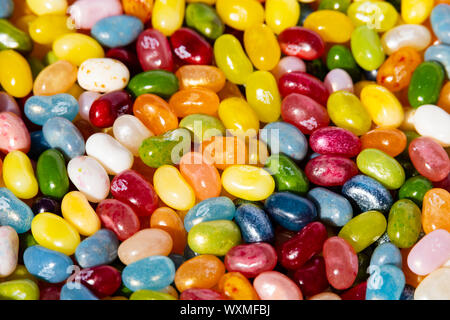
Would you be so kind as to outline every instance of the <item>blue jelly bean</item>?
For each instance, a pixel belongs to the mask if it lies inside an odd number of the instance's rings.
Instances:
[[[407,284],[406,284],[402,293],[400,300],[414,300],[414,298],[415,288]]]
[[[186,260],[186,258],[181,255],[177,254],[170,254],[168,257],[171,259],[174,264],[176,271]]]
[[[151,290],[160,290],[168,286],[173,282],[175,275],[175,268],[174,264],[170,258],[163,256],[150,256],[130,264],[125,267],[122,273],[122,281],[127,288],[133,291],[144,289]]]
[[[99,300],[90,290],[80,283],[76,283],[70,282],[72,283],[66,283],[61,289],[60,296],[60,300]]]
[[[450,79],[450,45],[440,44],[441,45],[436,45],[428,47],[428,48],[425,52],[425,53],[424,57],[425,61],[435,61],[439,62],[443,65],[445,69],[447,74],[447,78]]]
[[[34,276],[49,283],[58,283],[67,279],[70,275],[72,270],[70,268],[73,264],[73,263],[70,257],[62,253],[37,245],[26,248],[23,258],[26,269]]]
[[[363,212],[374,210],[379,211],[387,214],[393,203],[393,198],[389,191],[377,181],[365,175],[356,175],[345,183],[342,188],[342,194],[349,199],[354,202],[357,207]]]
[[[430,18],[431,25],[435,35],[438,37],[441,42],[446,44],[450,44],[450,5],[446,4],[440,4],[433,8]]]
[[[295,160],[301,160],[305,158],[308,150],[308,143],[303,133],[297,127],[285,122],[272,122],[263,128],[260,133],[260,139],[269,146],[272,155],[273,154],[283,153]]]
[[[117,257],[119,242],[116,235],[112,231],[105,229],[101,229],[91,236],[83,240],[78,246],[75,253],[75,257],[79,265],[83,268],[87,268],[112,263]]]
[[[85,152],[85,144],[84,139],[80,132],[71,121],[61,117],[55,117],[50,119],[44,124],[43,129],[44,138],[52,148],[59,149],[64,155],[66,158],[71,159],[83,155]]]
[[[400,251],[393,243],[387,242],[376,247],[371,257],[370,265],[377,265],[379,266],[388,264],[396,266],[399,268],[402,268],[402,256]]]
[[[379,266],[373,266],[369,268],[371,274],[367,282],[366,296],[366,300],[399,300],[403,291],[405,284],[405,277],[401,269],[395,266],[391,265],[383,265]]]
[[[184,225],[187,232],[189,232],[192,227],[202,222],[218,220],[233,220],[235,213],[235,206],[233,202],[227,197],[216,197],[204,200],[200,202],[189,210],[184,219]]]
[[[266,210],[273,219],[274,220],[283,227],[289,230],[298,231],[311,222],[317,219],[317,213],[313,203],[307,199],[297,195],[287,192],[273,193],[269,198],[266,199],[265,206]]]
[[[13,13],[14,9],[14,4],[13,0],[0,0],[0,18],[5,19],[5,18],[9,18]]]
[[[74,120],[78,113],[79,107],[77,100],[72,95],[63,93],[64,94],[58,94],[51,96],[33,96],[28,99],[25,104],[24,109],[25,114],[29,120],[33,123],[41,126],[45,124],[46,121],[54,117],[62,117],[67,119],[70,121]]]
[[[126,15],[118,15],[104,18],[98,21],[91,29],[91,35],[104,46],[112,48],[126,46],[130,44],[136,40],[138,36],[143,30],[143,23],[137,17]]]
[[[30,133],[31,145],[30,150],[27,154],[30,158],[37,161],[41,153],[42,153],[46,150],[50,149],[51,147],[45,139],[43,132],[40,129],[39,131],[35,131]]]
[[[16,197],[9,189],[5,188],[0,188],[0,226],[9,226],[13,228],[19,234],[25,233],[31,229],[31,223],[34,215],[30,207]]]
[[[246,243],[265,242],[271,242],[274,238],[274,230],[269,218],[265,211],[259,207],[253,204],[244,204],[239,206],[235,214],[235,221],[238,225],[241,231],[243,239]]]
[[[318,211],[319,219],[326,224],[331,226],[340,227],[344,226],[347,222],[351,220],[353,216],[353,210],[351,205],[349,201],[344,197],[327,189],[321,187],[317,187],[309,191],[307,195],[307,198],[312,201],[315,205]]]

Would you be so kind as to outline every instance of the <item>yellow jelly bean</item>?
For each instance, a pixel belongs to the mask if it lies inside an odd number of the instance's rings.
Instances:
[[[156,170],[153,178],[154,186],[156,192],[162,201],[170,207],[177,210],[188,210],[194,206],[195,202],[195,194],[191,186],[186,181],[176,167],[169,165],[164,165]]]
[[[184,19],[185,1],[183,0],[156,0],[153,7],[152,16],[152,26],[167,36],[172,35],[175,31],[181,27]]]
[[[100,229],[101,223],[99,218],[94,210],[89,203],[86,197],[82,193],[77,191],[73,191],[66,194],[62,201],[61,208],[62,214],[65,220],[75,227],[80,234],[84,236],[88,236],[92,235]]]
[[[265,199],[271,195],[275,188],[275,183],[270,173],[259,167],[248,165],[233,165],[224,170],[222,174],[222,184],[225,190],[232,195],[246,200],[255,201],[260,201]]]
[[[53,44],[53,51],[57,58],[61,60],[66,60],[78,66],[86,60],[93,58],[104,58],[104,53],[103,49],[97,41],[91,37],[83,34],[77,33],[69,33],[71,34],[66,34],[56,39]]]
[[[188,3],[203,3],[211,5],[214,5],[216,2],[216,0],[187,0]]]
[[[244,84],[249,76],[253,71],[253,65],[245,53],[238,39],[234,36],[230,34],[226,34],[219,37],[214,44],[214,53],[216,64],[224,73],[228,80],[236,84]]]
[[[251,137],[255,136],[258,132],[259,128],[259,122],[258,117],[256,113],[250,106],[245,99],[233,97],[224,100],[220,103],[218,111],[219,117],[226,129],[228,129],[233,135],[238,136],[247,136]]]
[[[63,15],[45,15],[38,17],[29,23],[29,27],[28,30],[31,38],[34,41],[41,44],[51,44],[59,37],[65,34],[70,33],[75,31],[68,26],[68,18]]]
[[[354,27],[352,22],[349,17],[342,13],[338,11],[330,10],[320,10],[312,13],[307,16],[304,22],[303,26],[308,29],[315,31],[320,35],[325,42],[340,43],[344,43],[350,40]]]
[[[27,155],[21,151],[16,150],[8,153],[3,162],[3,179],[6,186],[13,194],[22,199],[30,199],[37,195],[39,190],[31,162]]]
[[[50,213],[41,213],[36,215],[32,221],[31,230],[34,238],[38,244],[49,249],[64,253],[69,256],[75,253],[76,248],[80,242],[80,236],[76,229],[65,220],[56,214]]]
[[[434,0],[401,0],[401,16],[406,24],[422,24],[429,16],[433,8]]]
[[[398,18],[398,14],[396,10],[390,3],[382,1],[362,1],[360,2],[355,2],[350,5],[348,9],[347,14],[355,26],[366,25],[373,28],[378,32],[384,32],[392,28],[396,25]]]
[[[65,14],[66,11],[68,6],[67,0],[26,0],[26,2],[31,11],[37,15],[54,14]]]
[[[32,90],[33,82],[31,70],[27,60],[20,54],[12,50],[4,50],[0,52],[0,83],[4,90],[11,95],[18,98],[25,97]]]
[[[374,123],[381,127],[387,127],[396,128],[400,126],[404,119],[404,112],[402,106],[394,94],[384,87],[379,85],[367,85],[361,92],[361,102],[367,109]]]
[[[263,23],[264,19],[264,11],[263,7],[259,1],[255,0],[217,0],[216,4],[216,8],[217,12],[224,23],[235,29],[242,31],[251,26],[258,23]]]
[[[281,100],[276,80],[272,73],[267,71],[256,71],[249,76],[246,85],[246,96],[248,103],[256,113],[260,121],[266,123],[277,121],[279,119],[281,112]]]
[[[265,20],[267,24],[276,34],[280,34],[284,29],[294,26],[296,26],[300,16],[300,6],[297,0],[266,0],[265,7]]]
[[[255,24],[244,31],[244,43],[245,49],[251,61],[256,68],[260,70],[272,70],[280,60],[281,52],[277,39],[270,28],[263,24]]]
[[[376,84],[376,82],[374,81],[363,80],[354,84],[354,94],[358,97],[360,97],[360,94],[363,88],[371,84]]]

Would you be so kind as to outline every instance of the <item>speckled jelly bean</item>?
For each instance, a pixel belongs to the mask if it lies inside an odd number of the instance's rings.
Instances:
[[[315,205],[317,209],[319,218],[322,222],[328,225],[340,227],[344,226],[353,216],[353,210],[351,205],[349,201],[344,197],[327,189],[320,187],[312,189],[308,192],[307,196]]]
[[[105,229],[101,229],[91,236],[83,240],[76,248],[75,255],[76,260],[81,267],[88,268],[111,263],[117,258],[117,253],[119,242],[116,236],[112,231]]]
[[[229,250],[225,257],[225,261],[224,261],[226,269],[230,272],[239,272],[248,278],[254,278],[259,274],[266,271],[270,271],[275,267],[277,260],[277,256],[273,247],[266,243],[254,243],[250,244],[245,244],[236,246]]]
[[[351,160],[341,156],[321,155],[310,160],[305,167],[305,173],[309,180],[311,182],[320,186],[338,186],[343,184],[354,176],[358,174],[358,169],[355,163]]]
[[[415,244],[419,237],[421,229],[421,212],[418,206],[408,199],[402,199],[394,203],[390,210],[389,215],[387,229],[388,236],[392,243],[401,248],[408,248]]]
[[[326,127],[315,130],[311,135],[309,141],[311,148],[316,152],[323,155],[338,155],[351,158],[359,154],[361,147],[361,142],[358,137],[348,130],[337,127]]]

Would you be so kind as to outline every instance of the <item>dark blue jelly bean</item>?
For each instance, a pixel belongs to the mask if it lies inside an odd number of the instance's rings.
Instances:
[[[49,213],[60,214],[60,206],[59,202],[49,197],[38,197],[33,201],[32,208],[33,213],[36,215],[40,213],[48,212]]]
[[[240,228],[243,239],[246,243],[265,242],[271,242],[274,237],[274,230],[268,216],[264,210],[257,206],[252,204],[243,204],[236,210],[235,217],[235,221]]]

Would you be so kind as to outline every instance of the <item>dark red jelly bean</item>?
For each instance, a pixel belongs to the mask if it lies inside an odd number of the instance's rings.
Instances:
[[[124,48],[113,48],[108,50],[105,56],[109,58],[115,59],[120,61],[126,65],[132,75],[134,75],[141,72],[141,67],[138,60],[137,55],[133,52]]]
[[[310,145],[314,152],[324,155],[338,155],[349,158],[357,156],[361,150],[361,141],[355,134],[345,129],[337,127],[326,127],[315,130],[311,135],[309,141]]]
[[[365,300],[366,296],[367,282],[363,282],[349,289],[340,295],[341,299],[344,300]]]
[[[117,91],[113,91],[105,94],[93,102],[89,112],[89,119],[91,123],[95,126],[99,128],[107,128],[112,126],[117,118],[122,115],[127,114],[131,114],[132,112],[133,103],[129,94],[124,90],[119,90]]]
[[[305,72],[299,71],[295,71],[288,73],[284,74],[279,80],[278,84],[280,92],[280,94],[284,97],[292,93],[297,93],[305,95],[311,98],[324,107],[327,103],[329,93],[324,84],[324,83],[317,78]]]
[[[136,48],[139,61],[142,68],[145,71],[160,69],[172,71],[174,66],[172,52],[168,39],[159,31],[155,29],[147,29],[140,34],[136,43]]]
[[[213,51],[212,47],[206,40],[193,30],[186,28],[180,28],[170,37],[170,41],[172,46],[173,51],[178,58],[182,61],[187,64],[204,65],[209,65],[212,63]]]
[[[80,283],[89,289],[95,295],[100,298],[112,295],[118,290],[121,284],[121,276],[118,270],[111,266],[103,265],[104,266],[99,266],[83,269],[69,277],[68,282]]]
[[[130,206],[118,200],[114,199],[107,199],[100,202],[96,209],[96,212],[103,224],[106,228],[112,230],[117,236],[120,241],[124,241],[140,230],[140,222],[138,217]]]
[[[339,156],[321,155],[310,160],[306,165],[305,172],[310,182],[320,186],[340,186],[353,177],[358,174],[358,169],[354,161],[344,157]]]
[[[60,300],[60,294],[62,286],[62,284],[52,284],[40,282],[39,283],[40,300]]]
[[[307,60],[312,60],[320,58],[324,54],[325,48],[325,44],[320,35],[313,31],[302,27],[291,27],[286,29],[279,35],[278,39],[281,49],[284,54],[292,56],[296,56],[302,59]]]
[[[296,270],[293,277],[295,282],[298,284],[303,294],[304,295],[309,297],[322,292],[328,288],[329,284],[326,275],[326,271],[324,257],[316,256],[306,262],[303,266]]]

